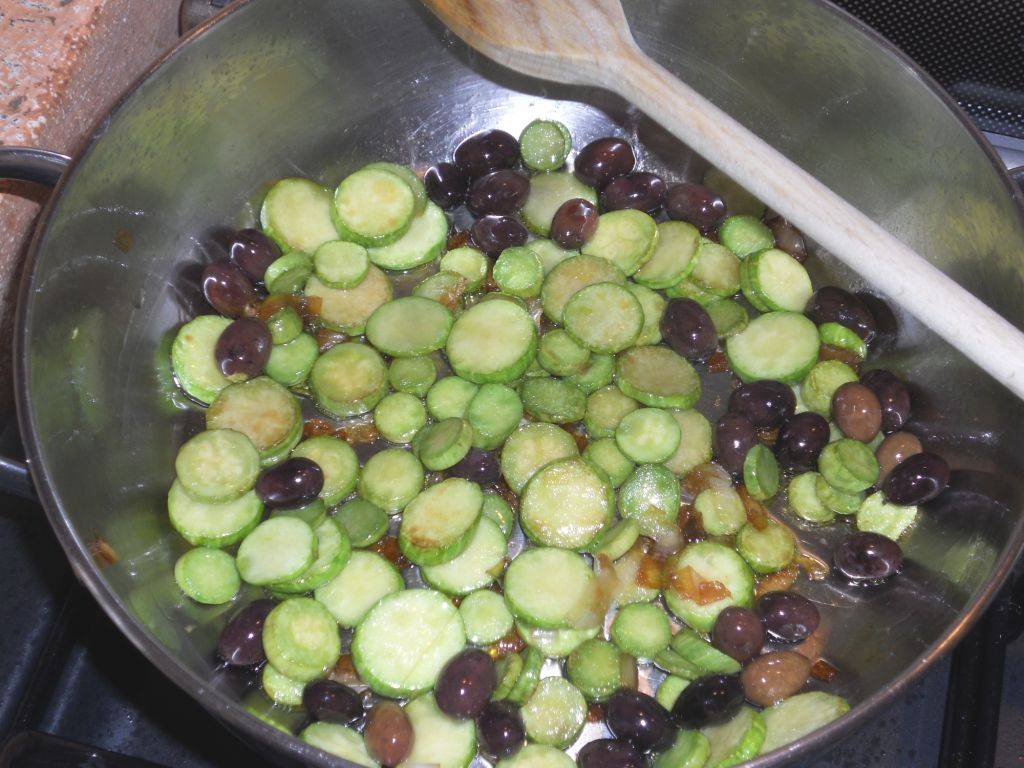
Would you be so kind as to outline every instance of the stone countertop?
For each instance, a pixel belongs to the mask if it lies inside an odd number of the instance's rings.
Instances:
[[[164,51],[176,41],[179,0],[0,0],[0,145],[37,147],[73,154],[95,122],[136,78]],[[11,379],[10,348],[16,287],[26,243],[46,192],[28,185],[0,181],[0,409],[11,408]]]

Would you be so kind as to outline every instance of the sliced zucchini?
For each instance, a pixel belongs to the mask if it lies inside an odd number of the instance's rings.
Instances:
[[[815,488],[817,497],[824,506],[833,513],[837,514],[848,515],[856,514],[864,501],[865,495],[863,491],[850,493],[838,490],[832,486],[819,474],[816,479]]]
[[[539,341],[537,356],[537,360],[544,369],[555,376],[571,376],[581,372],[587,367],[591,354],[589,349],[576,340],[564,329],[556,328],[542,335]]]
[[[399,448],[389,448],[374,454],[365,464],[359,480],[359,494],[363,498],[391,514],[397,513],[406,507],[422,490],[425,480],[423,466],[412,452]]]
[[[267,322],[267,326],[271,334],[272,344],[277,345],[286,344],[298,337],[303,330],[303,322],[297,311],[291,305],[285,304],[271,315]]]
[[[504,592],[510,609],[517,618],[533,626],[543,629],[569,628],[579,621],[589,622],[592,627],[599,619],[592,611],[596,594],[596,580],[593,572],[581,556],[566,550],[544,547],[525,550],[509,564],[504,581]],[[587,628],[587,624],[577,624],[575,628]]]
[[[439,270],[457,273],[466,279],[465,290],[469,292],[478,291],[487,275],[489,263],[484,254],[478,249],[471,247],[459,247],[446,252],[439,262]]]
[[[625,285],[625,277],[615,265],[603,258],[587,255],[580,255],[569,258],[555,266],[545,278],[541,291],[541,300],[545,316],[557,324],[562,322],[564,309],[569,301],[577,292],[590,285],[609,282]]]
[[[700,379],[690,363],[666,347],[653,346],[631,348],[619,354],[616,360],[616,383],[623,393],[645,405],[662,408],[690,408],[699,400],[701,392]]]
[[[262,689],[271,700],[278,704],[291,707],[302,706],[302,694],[306,683],[291,679],[277,670],[270,664],[265,664],[261,675]]]
[[[264,376],[235,384],[223,389],[206,413],[206,423],[208,430],[228,429],[244,434],[260,453],[261,462],[264,466],[274,463],[274,458],[283,458],[280,454],[291,450],[301,437],[302,424],[301,413],[297,399],[286,389],[269,377]]]
[[[691,683],[689,679],[668,674],[659,685],[655,696],[656,700],[667,710],[671,712],[676,701],[681,693]],[[675,762],[665,761],[658,762],[656,759],[655,765],[659,767],[676,768]],[[694,731],[682,731],[679,735],[688,734],[700,733]],[[702,766],[706,755],[695,765]],[[683,761],[682,766],[687,766],[690,764]],[[669,754],[673,751],[669,749]]]
[[[228,502],[239,498],[253,487],[259,472],[260,464],[259,454],[246,434],[229,429],[218,429],[201,432],[190,439],[180,449],[175,460],[175,469],[180,483],[189,496],[201,502],[212,503]]]
[[[687,280],[700,290],[719,298],[734,296],[741,289],[740,268],[740,260],[727,248],[703,238],[697,250],[694,266]]]
[[[768,753],[799,739],[826,725],[849,711],[850,707],[847,701],[838,696],[818,691],[796,694],[768,708],[763,713],[765,736],[760,748],[762,753]]]
[[[835,512],[823,504],[816,490],[818,481],[823,481],[818,472],[805,472],[793,478],[790,482],[788,488],[788,499],[789,507],[800,517],[810,522],[819,523],[828,523],[835,519]]]
[[[755,308],[762,312],[776,310],[802,312],[814,292],[809,275],[803,265],[786,252],[774,247],[748,255],[741,267],[741,286],[745,296]]]
[[[254,491],[248,491],[238,498],[228,502],[205,502],[194,498],[185,489],[180,480],[176,479],[169,490],[167,504],[170,522],[177,532],[193,546],[212,547],[226,547],[235,544],[247,535],[261,520],[264,505]]]
[[[800,382],[816,363],[820,346],[816,325],[801,314],[790,312],[770,312],[753,319],[744,330],[726,340],[726,353],[732,370],[745,382],[768,379],[791,383]]]
[[[695,467],[711,460],[713,451],[712,440],[712,429],[709,422],[699,411],[670,409],[669,412],[680,428],[681,436],[680,443],[674,454],[663,463],[676,475],[680,477],[686,475]]]
[[[437,706],[433,694],[427,693],[411,701],[404,708],[413,729],[413,739],[412,750],[401,765],[409,767],[430,765],[439,768],[468,768],[476,754],[476,729],[472,720],[458,720],[443,713]]]
[[[655,291],[630,281],[626,284],[627,288],[639,302],[643,311],[643,325],[635,343],[638,346],[658,344],[662,341],[660,325],[667,303],[664,297]]]
[[[825,322],[818,327],[821,344],[851,352],[862,360],[867,357],[867,346],[863,339],[853,330],[836,322]]]
[[[347,289],[357,286],[366,276],[369,266],[369,261],[366,249],[358,244],[334,239],[319,246],[313,254],[313,269],[319,280],[330,288]]]
[[[591,545],[590,550],[596,558],[604,557],[610,560],[615,560],[621,557],[633,547],[640,535],[640,528],[636,521],[630,520],[620,520],[594,540]]]
[[[474,305],[455,321],[448,338],[446,348],[447,357],[456,374],[474,383],[509,382],[521,376],[533,358],[536,348],[536,328],[529,314],[519,306],[509,301],[489,301]]]
[[[680,503],[680,488],[678,479],[665,467],[658,464],[647,463],[639,465],[621,487],[618,496],[618,510],[621,518],[635,520],[643,535],[657,538],[660,533],[669,527],[674,526],[679,513]]]
[[[737,533],[746,522],[746,511],[742,499],[736,489],[729,485],[722,487],[709,487],[700,491],[694,500],[694,508],[700,516],[702,526],[707,533],[714,536],[725,536]]]
[[[814,365],[803,380],[801,387],[802,398],[808,409],[828,418],[830,416],[832,399],[836,391],[844,384],[858,381],[857,373],[847,364],[837,360],[823,360]]]
[[[778,492],[780,479],[780,472],[778,463],[772,451],[762,443],[758,443],[750,448],[744,459],[743,468],[743,476],[744,484],[748,492],[753,498],[763,501],[770,499]]]
[[[500,291],[508,295],[524,298],[532,298],[539,295],[544,275],[540,260],[530,248],[522,246],[515,246],[503,250],[493,266],[492,275]]]
[[[310,438],[299,443],[292,451],[292,456],[310,459],[320,467],[324,480],[323,487],[319,496],[327,506],[335,505],[354,490],[358,479],[359,461],[354,451],[348,443],[334,436],[323,435]]]
[[[701,729],[701,733],[707,738],[710,745],[710,753],[706,764],[707,768],[724,768],[741,764],[755,757],[761,749],[766,737],[766,724],[761,713],[749,706],[743,706],[731,719],[723,723],[709,726]]]
[[[648,261],[634,274],[633,279],[641,285],[654,289],[664,289],[675,285],[688,276],[695,266],[700,234],[696,227],[688,223],[676,221],[666,221],[657,225],[658,235],[653,253]]]
[[[519,138],[520,152],[524,165],[533,170],[545,172],[557,170],[563,166],[568,155],[572,148],[572,139],[568,128],[558,121],[537,119],[528,124],[521,133]]]
[[[425,356],[394,359],[389,366],[388,379],[391,387],[400,392],[411,394],[417,397],[424,397],[435,382],[437,374],[436,365],[432,357]]]
[[[572,296],[564,308],[563,319],[566,330],[582,345],[593,352],[613,354],[629,347],[635,343],[643,327],[645,318],[643,308],[634,295],[622,285],[610,282],[596,284],[585,287]]]
[[[678,283],[665,291],[667,298],[687,298],[695,301],[705,308],[715,303],[723,300],[723,297],[702,287],[699,286],[689,278],[685,278]]]
[[[328,287],[315,276],[310,277],[306,283],[304,291],[307,298],[319,301],[318,316],[323,325],[332,330],[339,331],[352,335],[359,335],[363,333],[367,320],[377,308],[391,300],[393,291],[391,282],[381,270],[371,264],[362,282],[350,289],[337,289]]]
[[[331,208],[331,196],[329,190],[307,179],[287,178],[276,181],[265,197],[261,208],[260,223],[264,232],[281,246],[283,250],[310,253],[325,242],[337,239],[338,233],[332,221]]]
[[[465,277],[454,272],[440,271],[424,279],[413,288],[412,295],[438,302],[450,308],[457,308],[462,297],[466,290],[468,282]]]
[[[293,594],[302,594],[311,592],[337,576],[347,563],[352,553],[352,546],[345,530],[332,518],[327,518],[314,528],[317,542],[317,556],[311,565],[298,577],[292,580],[274,583],[271,587],[276,593]]]
[[[590,464],[579,458],[572,457],[553,462],[542,468],[527,483],[520,500],[519,520],[524,533],[537,543],[546,546],[583,550],[611,523],[614,509],[614,493],[609,483]]]
[[[678,447],[681,437],[679,426],[669,412],[661,408],[648,407],[633,411],[623,417],[616,428],[615,439],[618,446],[626,456],[638,463],[652,463],[664,461],[673,455]]]
[[[178,384],[187,395],[206,406],[212,403],[220,392],[231,384],[231,380],[222,374],[214,355],[214,351],[221,334],[231,323],[230,319],[215,315],[205,315],[194,318],[178,331],[171,348],[171,363],[173,373]]]
[[[658,242],[659,230],[657,224],[649,214],[635,209],[621,209],[599,215],[597,228],[593,236],[581,249],[582,254],[604,258],[612,263],[624,274],[628,276],[633,274],[651,258]]]
[[[608,386],[594,392],[587,398],[584,422],[589,438],[613,437],[618,426],[624,417],[638,409],[639,405],[636,401],[622,392],[618,387]]]
[[[592,639],[583,643],[569,655],[566,665],[566,673],[569,680],[583,695],[588,701],[599,702],[604,701],[621,686],[620,652],[613,644],[601,639]]]
[[[534,692],[524,704],[520,712],[528,738],[533,742],[565,749],[575,741],[586,721],[587,709],[586,701],[580,691],[566,679],[559,677],[549,677],[541,680]]]
[[[664,591],[666,606],[677,616],[693,628],[703,632],[710,632],[718,615],[723,609],[732,605],[749,608],[753,602],[754,579],[752,571],[740,555],[730,548],[717,543],[704,541],[688,545],[667,569],[668,585]],[[729,595],[702,605],[682,592],[686,568],[690,568],[697,579],[704,581],[719,581],[728,591]]]
[[[715,648],[691,629],[683,628],[671,640],[671,649],[698,669],[701,675],[718,674],[733,674],[740,671],[741,665],[736,660]]]
[[[219,549],[204,547],[197,547],[183,554],[176,562],[174,569],[174,578],[182,592],[194,601],[205,604],[216,605],[230,602],[238,592],[241,583],[234,559],[231,555]]]
[[[579,250],[568,250],[564,249],[549,239],[536,239],[529,242],[527,245],[537,256],[541,262],[545,277],[552,269],[560,263],[574,256],[580,256]]]
[[[877,491],[866,498],[857,513],[856,518],[856,525],[859,530],[877,533],[896,541],[905,533],[912,528],[918,517],[918,507],[914,505],[897,505],[887,501],[883,492]]]
[[[511,434],[504,444],[501,454],[501,472],[506,482],[516,494],[520,494],[532,476],[542,467],[556,460],[568,457],[578,456],[579,452],[576,442],[568,432],[552,424],[533,423],[524,425]]]
[[[341,571],[329,581],[315,590],[314,594],[317,601],[324,605],[340,626],[348,628],[355,627],[370,609],[386,596],[396,593],[405,588],[401,573],[388,561],[373,551],[353,551]]]
[[[608,476],[612,488],[619,488],[629,478],[635,467],[634,462],[624,455],[613,438],[601,438],[589,442],[583,453],[583,458]]]
[[[531,177],[529,194],[521,212],[526,227],[532,232],[543,237],[548,236],[552,219],[558,208],[565,202],[571,199],[580,198],[587,200],[596,206],[598,202],[597,191],[581,182],[570,173],[559,171],[550,173],[543,173]]]
[[[437,302],[414,296],[406,296],[386,303],[377,308],[367,321],[365,332],[368,341],[380,351],[392,357],[413,357],[427,354],[443,347],[454,322],[451,312],[445,307]]]
[[[511,688],[505,697],[509,701],[518,704],[525,702],[535,690],[539,681],[542,668],[545,662],[545,655],[538,648],[531,646],[521,655],[522,662],[521,669]],[[523,630],[519,630],[521,635]]]
[[[518,633],[529,647],[538,651],[546,658],[560,659],[566,657],[582,644],[595,637],[600,629],[596,626],[585,629],[568,628],[558,629],[540,629],[516,620],[516,629]]]
[[[396,392],[386,396],[374,409],[374,423],[379,433],[388,441],[394,443],[409,443],[426,423],[427,413],[422,401],[418,398],[406,393]]]
[[[380,540],[387,531],[389,522],[387,514],[378,507],[362,499],[356,498],[341,505],[335,516],[336,521],[344,528],[353,547],[360,548],[368,547]]]
[[[615,364],[613,356],[600,354],[591,354],[587,366],[578,374],[566,377],[566,380],[575,385],[588,395],[599,389],[608,385],[613,381]]]
[[[439,421],[451,418],[463,418],[466,414],[469,404],[481,387],[458,376],[446,376],[435,383],[427,393],[426,402],[426,407],[432,418]]]
[[[523,413],[523,404],[517,392],[504,384],[490,383],[481,386],[471,399],[465,411],[465,417],[473,428],[473,445],[484,450],[494,450],[501,446],[520,423]]]
[[[582,391],[567,381],[548,377],[527,378],[521,385],[520,392],[525,412],[538,421],[566,424],[582,420],[586,410],[586,399]]]
[[[449,223],[443,209],[432,203],[427,203],[425,209],[411,220],[407,230],[396,240],[387,244],[369,247],[367,251],[369,260],[378,267],[388,270],[409,270],[440,258],[447,240]]]
[[[309,334],[303,333],[288,343],[273,346],[265,368],[267,375],[279,384],[286,387],[298,386],[306,381],[319,354],[319,347],[315,338]]]
[[[705,308],[714,325],[719,339],[726,339],[742,331],[749,324],[749,316],[747,310],[739,303],[730,299],[719,299],[706,306]]]
[[[341,653],[340,635],[335,620],[322,604],[310,598],[297,597],[284,600],[270,611],[263,626],[263,644],[267,659],[279,672],[294,680],[306,682],[322,676],[335,665]]]
[[[350,341],[331,348],[317,359],[310,376],[310,385],[317,403],[322,409],[340,418],[347,418],[368,412],[383,398],[387,391],[387,369],[380,355],[370,346]]]
[[[763,251],[767,249],[772,249],[774,245],[774,237],[769,227],[760,221],[757,216],[740,214],[726,217],[719,226],[717,234],[720,243],[742,259]]]
[[[461,478],[449,478],[420,492],[404,510],[398,539],[401,550],[410,561],[421,566],[437,565],[451,561],[466,550],[480,521],[483,498],[481,490],[476,484]]]
[[[672,640],[671,627],[668,617],[659,605],[646,603],[636,603],[620,608],[611,626],[610,632],[612,640],[622,651],[640,659],[652,659],[667,648]]]
[[[501,595],[488,589],[479,589],[468,594],[459,605],[459,610],[469,642],[478,645],[488,645],[496,642],[513,630],[513,617]]]
[[[432,689],[444,665],[465,646],[466,639],[461,619],[455,606],[441,593],[424,589],[408,589],[384,598],[370,610],[356,628],[352,643],[353,663],[362,680],[377,694],[392,697],[408,697]]]
[[[409,229],[414,217],[416,203],[414,194],[407,183],[396,174],[379,168],[363,168],[346,177],[335,190],[331,214],[336,229],[345,239],[367,247],[387,245],[396,241]]]
[[[797,548],[795,539],[790,529],[770,519],[765,528],[761,529],[749,523],[742,528],[737,536],[736,549],[756,573],[761,574],[775,573],[789,566],[794,560],[797,554]]]
[[[503,570],[508,549],[507,540],[497,524],[488,518],[481,518],[473,533],[465,550],[453,559],[441,564],[421,567],[421,574],[424,580],[429,586],[451,595],[464,595],[493,583]]]
[[[855,493],[865,490],[873,485],[877,479],[879,470],[878,463],[870,448],[865,444],[855,440],[843,438],[825,446],[819,457],[819,471],[826,482],[834,488],[844,493]]]
[[[464,458],[470,449],[473,438],[473,429],[467,420],[454,417],[423,427],[413,445],[414,451],[426,468],[433,471],[441,471],[452,467]]]
[[[263,280],[268,292],[275,295],[300,293],[312,274],[314,266],[312,257],[305,253],[296,251],[285,254],[271,263],[265,271]]]
[[[498,761],[496,768],[575,768],[575,762],[563,751],[553,747],[537,744],[527,744],[512,756]]]
[[[313,529],[308,523],[296,517],[280,516],[270,518],[259,524],[240,544],[237,556],[237,567],[242,579],[248,583],[259,586],[288,581],[298,578],[313,564],[317,554],[317,542]]]
[[[346,726],[326,721],[316,721],[305,727],[300,735],[301,739],[312,746],[339,757],[353,764],[370,768],[377,768],[378,764],[368,755],[362,736],[356,731]]]

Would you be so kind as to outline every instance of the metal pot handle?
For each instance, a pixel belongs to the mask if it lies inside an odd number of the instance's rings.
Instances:
[[[32,148],[0,146],[0,180],[13,180],[29,182],[51,187],[56,185],[72,160],[67,156],[56,152]],[[0,490],[27,499],[37,499],[36,493],[27,462],[23,459],[0,456]]]

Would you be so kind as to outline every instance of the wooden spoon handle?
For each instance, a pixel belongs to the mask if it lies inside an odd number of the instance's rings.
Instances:
[[[604,84],[624,96],[696,151],[707,158],[858,273],[1020,397],[1024,398],[1024,333],[832,191],[637,49],[623,53],[619,59],[601,72]]]

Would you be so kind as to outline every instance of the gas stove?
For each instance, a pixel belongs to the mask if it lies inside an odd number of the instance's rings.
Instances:
[[[239,765],[255,768],[269,764],[264,757],[234,737],[136,651],[76,581],[38,505],[0,493],[0,660],[0,768],[51,768],[73,766],[96,768],[215,768]],[[1006,768],[1024,764],[1024,569],[1020,569],[978,625],[952,655],[938,663],[889,708],[844,743],[798,768]],[[1009,168],[1024,164],[1024,3],[968,0],[837,0],[838,4],[878,30],[923,65],[952,95],[981,129]],[[186,0],[189,21],[226,4],[226,0]],[[0,436],[0,455],[9,455],[16,438],[12,422]]]

